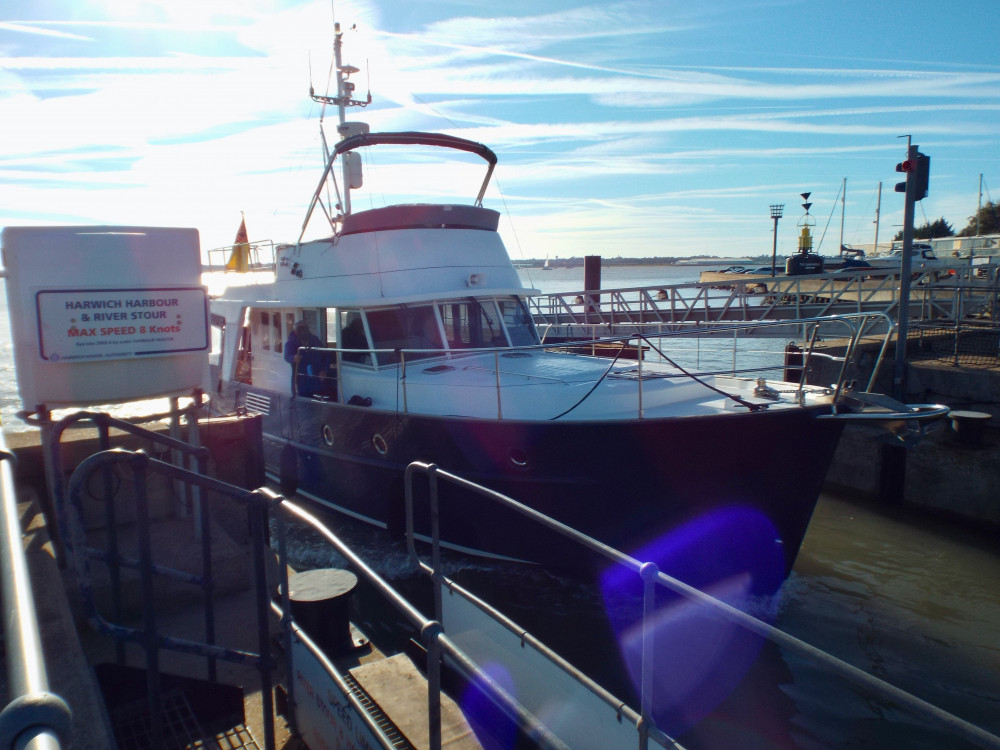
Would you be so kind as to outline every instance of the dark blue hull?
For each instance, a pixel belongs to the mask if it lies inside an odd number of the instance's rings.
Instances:
[[[387,528],[395,536],[405,529],[404,470],[411,461],[425,461],[495,490],[632,556],[654,560],[693,584],[745,572],[751,576],[754,591],[774,590],[792,567],[842,430],[841,421],[815,419],[829,409],[768,411],[714,416],[603,422],[483,420],[419,416],[267,393],[271,406],[264,418],[265,458],[270,469],[279,473],[283,451],[300,489],[337,510]],[[594,564],[556,535],[485,499],[442,485],[441,537],[447,544],[470,551],[526,560],[567,571]],[[425,478],[417,477],[417,532],[427,533]],[[237,406],[244,406],[246,393],[237,394]]]

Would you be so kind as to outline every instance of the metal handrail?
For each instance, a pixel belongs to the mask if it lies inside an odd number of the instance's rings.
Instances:
[[[747,278],[735,273],[724,280],[598,290],[586,290],[537,295],[527,300],[532,313],[539,324],[560,322],[612,324],[708,322],[738,319],[749,320],[777,318],[790,312],[797,318],[805,317],[807,308],[812,316],[832,314],[843,308],[858,312],[865,311],[890,313],[899,310],[899,270],[872,267],[851,273],[829,273],[810,275]],[[963,303],[972,305],[975,301],[973,291],[983,298],[996,293],[998,279],[997,266],[971,266],[963,264],[944,265],[916,270],[911,290],[911,305],[920,305],[922,313],[933,310],[946,315],[950,306],[952,317],[962,314],[953,290],[959,285],[968,290]],[[946,281],[938,280],[944,271],[956,271]]]
[[[277,245],[270,239],[244,243],[236,243],[237,247],[243,244],[247,245],[247,252],[250,265],[247,271],[251,272],[262,271],[272,271],[276,268],[275,258]],[[207,250],[208,262],[203,270],[210,272],[216,272],[237,273],[237,271],[225,268],[234,248],[232,245]],[[216,256],[222,259],[216,261]]]
[[[861,312],[848,314],[777,320],[731,321],[707,324],[671,324],[671,330],[665,330],[658,324],[642,325],[628,324],[629,332],[621,335],[546,343],[525,346],[469,348],[455,350],[444,348],[413,349],[409,348],[344,349],[336,347],[304,347],[309,351],[322,352],[334,356],[339,368],[343,354],[363,352],[372,355],[387,354],[398,360],[389,366],[396,368],[403,412],[409,412],[407,369],[413,367],[411,355],[420,355],[417,361],[429,363],[461,359],[479,355],[493,356],[498,420],[503,418],[499,356],[519,352],[527,353],[600,344],[620,344],[626,347],[648,345],[663,356],[662,351],[652,343],[651,338],[664,339],[687,336],[692,333],[718,335],[733,334],[735,343],[741,333],[749,330],[756,334],[773,329],[783,333],[791,326],[802,331],[804,337],[810,339],[802,365],[787,366],[783,363],[759,365],[737,371],[735,349],[731,373],[746,375],[786,369],[807,370],[820,330],[826,335],[838,335],[848,342],[833,389],[835,403],[840,400],[847,371],[862,337],[878,328],[882,342],[865,389],[870,391],[874,386],[896,325],[887,314],[882,312]],[[643,381],[665,377],[657,371],[644,372],[640,359],[638,369],[637,413],[643,413]],[[679,377],[701,382],[698,377],[720,374],[716,370],[704,372],[679,368]],[[343,398],[342,377],[338,371],[337,382],[338,398]],[[806,378],[801,378],[797,397],[801,400]],[[597,381],[592,392],[609,372],[605,372]],[[594,324],[581,324],[589,328]]]
[[[8,690],[11,699],[0,713],[0,750],[58,750],[71,740],[72,712],[62,697],[50,692],[32,586],[25,557],[20,519],[17,508],[12,465],[14,458],[0,434],[0,521],[2,528],[0,535],[0,588],[4,612],[3,631]]]
[[[269,631],[266,617],[270,602],[265,565],[267,498],[258,491],[250,491],[151,457],[143,451],[131,451],[118,448],[97,452],[79,464],[68,482],[68,522],[76,574],[85,613],[99,631],[114,638],[119,645],[128,642],[139,644],[146,654],[147,692],[151,723],[150,736],[156,748],[163,739],[162,697],[159,676],[159,650],[164,649],[205,657],[211,682],[216,680],[215,663],[219,660],[253,666],[260,674],[264,717],[273,716],[272,660],[269,654]],[[252,538],[258,633],[258,652],[226,648],[215,644],[212,593],[214,589],[210,543],[204,542],[208,538],[207,503],[203,503],[203,553],[203,570],[200,576],[156,565],[152,558],[147,477],[150,471],[239,501],[249,506]],[[139,560],[133,561],[121,558],[115,549],[113,564],[138,568],[142,603],[142,627],[131,627],[120,624],[123,619],[120,606],[115,606],[114,621],[106,619],[97,608],[82,524],[82,496],[92,475],[119,464],[131,470],[134,481]],[[205,592],[206,624],[205,643],[167,636],[158,631],[153,596],[153,575],[164,576],[201,586]],[[264,722],[266,749],[275,749],[274,725],[272,720]],[[106,498],[108,505],[113,505],[113,498]],[[112,526],[109,536],[116,536]]]
[[[310,525],[330,542],[367,583],[390,603],[419,631],[428,652],[427,672],[429,676],[428,711],[432,723],[429,729],[432,750],[441,750],[440,708],[441,690],[440,671],[445,657],[478,686],[486,689],[496,704],[544,746],[556,750],[568,750],[551,732],[504,691],[489,675],[480,669],[446,636],[439,623],[424,616],[357,556],[332,531],[304,509],[265,488],[249,491],[148,456],[142,451],[112,449],[93,454],[78,466],[70,479],[68,500],[75,513],[70,529],[75,538],[74,549],[83,549],[79,502],[90,477],[108,465],[124,464],[133,470],[136,484],[137,519],[141,527],[147,527],[149,520],[145,493],[146,473],[153,472],[191,484],[248,505],[251,510],[251,532],[255,568],[258,651],[251,652],[162,635],[158,630],[150,596],[153,574],[171,574],[169,570],[153,564],[148,543],[139,545],[143,557],[139,564],[143,596],[143,627],[133,628],[105,619],[98,610],[93,599],[87,555],[75,555],[77,575],[86,613],[99,630],[117,639],[141,644],[146,651],[148,675],[158,675],[158,651],[163,649],[252,666],[260,672],[266,748],[275,749],[273,715],[272,672],[266,611],[273,611],[280,615],[289,675],[295,675],[291,638],[293,632],[316,657],[328,676],[342,688],[344,695],[387,750],[395,747],[341,676],[311,640],[297,629],[291,614],[289,596],[286,515]],[[282,605],[271,602],[264,563],[267,540],[267,520],[270,510],[283,511],[275,515]],[[154,728],[161,698],[157,679],[150,679],[147,684]],[[294,728],[295,688],[291,678],[286,686],[293,711],[291,719]],[[188,574],[179,574],[184,581],[193,578]]]
[[[84,421],[91,421],[97,427],[99,450],[110,449],[110,432],[112,428],[170,450],[179,458],[182,465],[190,458],[194,459],[200,473],[204,474],[208,458],[208,449],[143,427],[131,421],[116,418],[101,412],[79,411],[67,415],[54,425],[43,419],[43,446],[47,448],[49,465],[51,469],[50,485],[55,520],[52,531],[60,563],[64,565],[64,544],[69,539],[68,552],[73,552],[65,504],[67,489],[62,471],[61,440],[66,430]],[[211,580],[211,539],[206,505],[196,497],[193,502],[198,535],[200,535],[204,575],[198,583],[202,585],[205,602],[206,631],[210,639],[215,639],[215,618]],[[120,585],[120,567],[139,568],[139,561],[122,558],[118,552],[117,534],[109,533],[107,551],[80,548],[79,554],[102,559],[108,564],[111,587],[113,613],[117,618],[121,616]],[[105,524],[110,531],[117,527],[115,504],[109,501],[105,507]],[[101,473],[106,497],[111,494],[111,478],[108,467]],[[120,664],[124,661],[123,645],[119,641],[116,645],[116,656]],[[209,679],[215,679],[215,662],[210,659],[208,663]],[[200,395],[188,410],[196,413],[200,405]],[[192,420],[190,427],[196,442],[197,420]],[[171,416],[178,416],[179,412],[174,411]]]
[[[837,658],[659,570],[655,563],[640,561],[594,539],[507,496],[450,473],[433,464],[413,461],[406,470],[407,541],[411,557],[436,582],[435,604],[439,606],[441,586],[455,586],[440,573],[437,480],[442,479],[510,509],[621,567],[634,573],[643,582],[642,651],[640,700],[642,720],[652,727],[649,708],[652,704],[652,693],[654,665],[652,658],[655,608],[655,587],[659,586],[707,608],[711,612],[781,647],[815,660],[839,675],[940,723],[961,738],[985,748],[1000,749],[1000,738],[987,731]],[[417,471],[429,476],[432,529],[432,562],[429,566],[417,554],[413,539],[412,516],[412,477]],[[529,635],[518,629],[511,630],[525,640]]]
[[[428,694],[429,740],[431,750],[440,750],[442,741],[440,722],[441,685],[440,674],[444,656],[467,678],[474,679],[477,687],[485,688],[495,702],[542,746],[554,750],[568,750],[563,743],[502,688],[491,675],[474,664],[464,652],[444,632],[439,618],[431,619],[422,614],[359,557],[325,525],[302,507],[266,490],[262,490],[271,498],[272,507],[283,510],[291,517],[306,523],[326,539],[371,588],[377,594],[382,597],[417,630],[427,651]],[[287,534],[282,513],[276,516],[279,560],[282,573],[282,591],[288,591],[286,557]],[[361,703],[346,687],[341,677],[324,658],[321,663],[328,675],[346,691],[348,700],[367,718],[367,713]],[[395,747],[388,739],[377,733],[387,750]],[[289,681],[290,703],[294,706],[294,685]],[[287,597],[283,597],[282,607],[285,613],[290,613]],[[281,621],[286,623],[290,614]],[[291,654],[291,649],[286,647],[286,652]]]

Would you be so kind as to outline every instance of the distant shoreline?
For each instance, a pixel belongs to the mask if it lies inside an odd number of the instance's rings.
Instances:
[[[672,265],[688,266],[725,265],[762,263],[765,258],[770,263],[770,255],[766,256],[731,258],[699,257],[694,258],[665,256],[657,257],[617,257],[609,258],[601,256],[601,267],[618,266],[622,267],[633,266],[649,266]],[[552,269],[573,268],[581,268],[585,265],[583,256],[561,259],[548,259],[548,267]],[[513,261],[513,265],[517,268],[541,268],[546,264],[546,259],[526,259]],[[784,264],[784,257],[780,260]]]

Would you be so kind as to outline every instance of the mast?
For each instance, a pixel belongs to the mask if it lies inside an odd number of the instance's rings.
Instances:
[[[310,97],[318,103],[336,105],[338,109],[338,132],[342,141],[350,136],[369,133],[368,124],[360,122],[347,122],[346,109],[351,106],[365,107],[373,101],[369,91],[365,100],[353,99],[355,84],[349,80],[350,75],[359,72],[358,68],[342,63],[342,32],[339,22],[334,23],[334,57],[337,92],[336,96],[317,95],[310,85]],[[318,204],[323,210],[332,229],[336,233],[336,223],[351,212],[350,199],[350,189],[362,187],[361,158],[355,153],[345,153],[341,163],[344,188],[342,197],[334,177],[334,184],[339,201],[336,215],[324,205],[321,196],[332,173],[333,161],[337,155],[336,148],[332,154],[324,154],[325,164],[323,175],[310,202],[300,232],[298,243],[301,242],[314,209]],[[323,137],[324,151],[328,150],[321,123],[321,133]]]
[[[877,203],[875,215],[875,233],[873,251],[873,255],[878,255],[878,241],[880,217],[880,211],[882,187],[882,182],[879,180],[877,195]]]
[[[981,232],[981,221],[980,214],[982,206],[982,192],[983,174],[980,172],[979,179],[979,188],[976,218],[976,237],[980,236]]]
[[[842,253],[844,246],[844,227],[846,208],[846,186],[847,180],[846,176],[843,180],[841,195],[842,212],[841,215],[840,240],[839,246]]]

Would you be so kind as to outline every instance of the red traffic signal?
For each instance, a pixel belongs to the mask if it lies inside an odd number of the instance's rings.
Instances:
[[[912,173],[907,178],[914,180],[914,200],[918,201],[927,196],[929,180],[929,166],[930,158],[924,154],[917,152],[915,158],[906,160],[896,165],[896,172]],[[906,182],[895,184],[895,192],[906,192]]]

